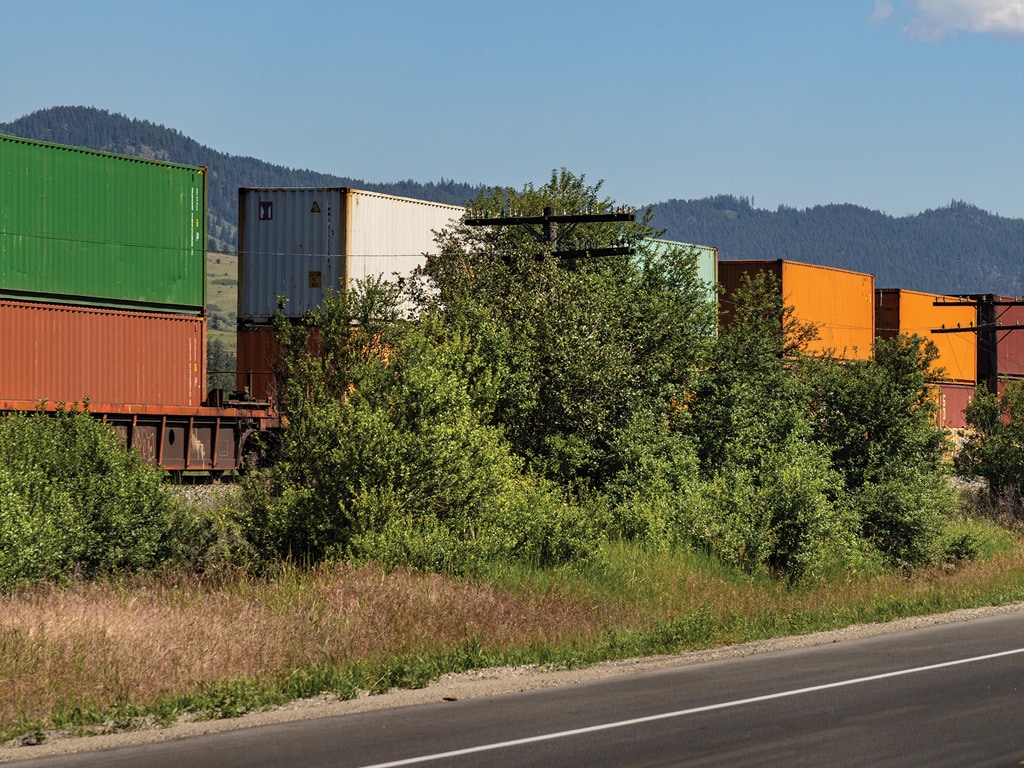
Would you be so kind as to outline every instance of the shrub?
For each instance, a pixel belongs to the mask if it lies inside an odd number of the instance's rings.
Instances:
[[[127,449],[110,428],[82,412],[60,411],[54,414],[11,414],[0,418],[0,588],[6,589],[23,582],[66,579],[74,574],[89,578],[125,569],[147,569],[159,564],[166,552],[172,502],[161,482],[161,472],[144,465],[136,453]]]

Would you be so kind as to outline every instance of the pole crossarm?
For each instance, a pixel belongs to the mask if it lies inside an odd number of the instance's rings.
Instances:
[[[467,226],[485,226],[498,227],[519,226],[525,228],[539,243],[551,246],[552,254],[561,258],[580,258],[619,255],[632,255],[634,251],[633,247],[625,246],[601,247],[566,250],[559,250],[557,246],[560,235],[570,233],[578,224],[593,223],[636,222],[636,210],[626,207],[621,207],[612,212],[600,213],[587,211],[580,213],[556,213],[552,207],[546,207],[543,214],[539,216],[510,216],[506,215],[491,217],[486,214],[482,216],[471,216],[463,220]],[[564,231],[559,230],[559,224],[567,225]]]

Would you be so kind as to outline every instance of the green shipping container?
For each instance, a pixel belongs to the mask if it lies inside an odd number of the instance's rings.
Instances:
[[[0,298],[201,314],[205,305],[206,209],[206,169],[124,156],[0,135]]]

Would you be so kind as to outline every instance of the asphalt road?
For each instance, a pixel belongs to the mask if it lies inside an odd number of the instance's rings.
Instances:
[[[354,714],[214,734],[162,743],[16,762],[28,768],[102,766],[217,768],[291,766],[343,768],[419,765],[431,768],[477,766],[759,766],[1024,766],[1024,613],[1007,614],[818,646],[675,667],[563,688]]]

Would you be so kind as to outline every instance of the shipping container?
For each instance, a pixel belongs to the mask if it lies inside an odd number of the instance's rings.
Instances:
[[[943,369],[942,379],[973,384],[977,382],[977,311],[972,304],[959,303],[957,298],[900,289],[877,289],[876,294],[876,337],[892,338],[900,334],[917,335],[933,342],[937,347],[939,355],[934,367]]]
[[[718,249],[714,247],[677,242],[660,239],[650,238],[648,241],[655,255],[675,249],[693,250],[696,259],[697,278],[706,286],[705,295],[709,302],[716,303],[717,297],[716,287],[718,280]]]
[[[57,304],[0,300],[0,400],[68,402],[129,403],[157,406],[200,406],[205,398],[205,374],[206,319],[200,316],[119,310]]]
[[[135,310],[201,314],[205,303],[206,216],[206,171],[202,168],[124,156],[0,135],[0,298],[88,305]]]
[[[1024,378],[1024,305],[1009,303],[994,305],[995,332],[990,338],[994,339],[997,350],[997,369],[999,377]],[[1016,302],[1021,300],[1013,297],[999,296],[994,298],[996,302]],[[984,366],[986,350],[979,348],[979,367]]]
[[[354,287],[357,281],[375,275],[389,280],[407,276],[424,262],[424,255],[438,252],[434,234],[462,216],[464,208],[346,188],[239,188],[239,291],[238,318],[241,323],[266,323],[279,308],[285,316],[295,318],[322,305],[324,294],[330,289],[338,292]]]
[[[722,324],[727,323],[735,307],[735,297],[743,276],[769,272],[776,276],[785,305],[793,307],[795,320],[814,324],[820,337],[809,345],[808,351],[817,354],[831,353],[845,359],[871,359],[874,336],[874,275],[785,260],[721,260],[718,264],[718,278],[724,292],[719,299],[719,313]]]
[[[938,404],[937,425],[942,428],[959,430],[966,428],[965,408],[972,402],[975,394],[975,385],[967,383],[951,382],[942,382],[936,385]]]
[[[280,367],[280,348],[276,341],[274,328],[268,325],[244,326],[239,325],[237,337],[237,366],[238,372],[237,389],[258,401],[276,402],[277,398],[275,371]]]

